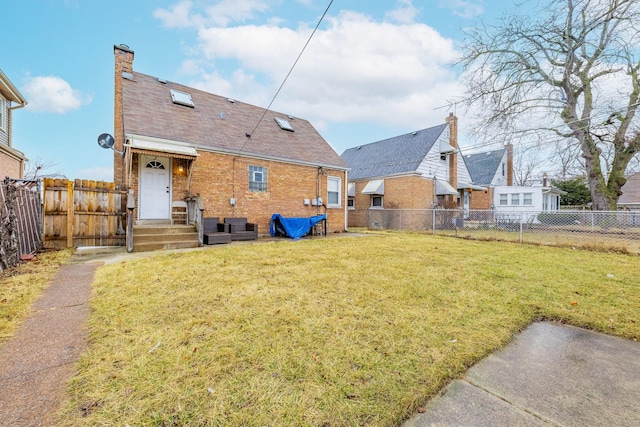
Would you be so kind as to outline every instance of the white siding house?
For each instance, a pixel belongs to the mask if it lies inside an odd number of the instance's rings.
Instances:
[[[492,207],[497,212],[507,214],[522,214],[522,220],[525,221],[541,212],[558,211],[560,206],[560,197],[564,192],[554,187],[533,186],[529,187],[519,186],[494,186],[494,198]]]

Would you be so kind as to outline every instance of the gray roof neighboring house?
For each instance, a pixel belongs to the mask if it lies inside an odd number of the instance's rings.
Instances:
[[[259,107],[137,72],[123,74],[123,113],[125,134],[135,142],[137,136],[156,139],[166,147],[172,146],[181,150],[200,150],[255,157],[279,161],[347,169],[347,165],[327,142],[307,120]]]
[[[448,126],[450,126],[446,123],[440,125],[356,147],[348,149],[340,156],[350,166],[349,179],[353,180],[396,175],[407,173],[416,172],[425,157]]]
[[[505,155],[506,149],[503,149],[487,152],[465,155],[464,159],[474,184],[484,186],[492,185],[491,184]]]

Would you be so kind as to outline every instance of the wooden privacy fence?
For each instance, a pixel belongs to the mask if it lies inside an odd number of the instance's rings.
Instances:
[[[126,230],[126,191],[118,189],[114,183],[98,181],[80,180],[71,181],[56,179],[44,179],[44,221],[43,225],[45,244],[56,248],[67,247],[94,246],[125,246]]]
[[[19,259],[22,254],[28,254],[36,252],[42,245],[42,231],[40,188],[38,181],[16,180],[7,178],[0,183],[0,271],[17,265]]]

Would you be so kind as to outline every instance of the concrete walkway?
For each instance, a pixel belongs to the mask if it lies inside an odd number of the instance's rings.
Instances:
[[[86,325],[89,314],[88,300],[91,294],[91,284],[99,262],[88,264],[67,264],[62,266],[48,287],[32,307],[33,314],[25,320],[12,339],[0,347],[0,425],[14,427],[55,425],[56,421],[54,417],[62,396],[65,396],[65,388],[74,373],[74,365],[87,344],[87,332]]]
[[[503,350],[487,357],[469,370],[463,379],[454,381],[436,398],[427,405],[426,411],[405,423],[405,427],[448,426],[640,426],[640,343],[551,322],[533,323]]]

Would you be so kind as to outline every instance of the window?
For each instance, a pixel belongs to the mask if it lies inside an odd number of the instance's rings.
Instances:
[[[506,173],[506,167],[505,163],[503,163],[501,164],[502,174],[501,172],[502,177],[505,177]]]
[[[249,172],[249,191],[256,192],[266,192],[268,179],[267,168],[259,166],[249,166],[248,170]]]
[[[520,194],[516,193],[515,194],[511,194],[511,205],[516,206],[520,204]]]
[[[327,177],[327,207],[341,207],[341,178],[337,177]]]
[[[352,209],[351,210],[355,209],[355,198],[353,197],[349,197],[347,203],[348,209]]]
[[[147,163],[145,167],[147,168],[154,169],[159,169],[164,170],[165,168],[164,164],[162,162],[156,161],[151,161]]]
[[[275,120],[280,127],[282,129],[287,131],[294,132],[294,130],[288,120],[282,118],[276,117]]]
[[[376,208],[382,208],[383,206],[383,196],[376,195],[372,195],[371,198],[371,207]]]
[[[501,206],[505,206],[508,205],[508,194],[500,194],[500,204]]]
[[[190,94],[188,93],[183,92],[171,89],[170,91],[173,103],[181,105],[190,107],[194,107],[194,104]]]
[[[529,206],[533,205],[532,200],[532,193],[524,193],[523,196],[523,205],[527,205]]]

